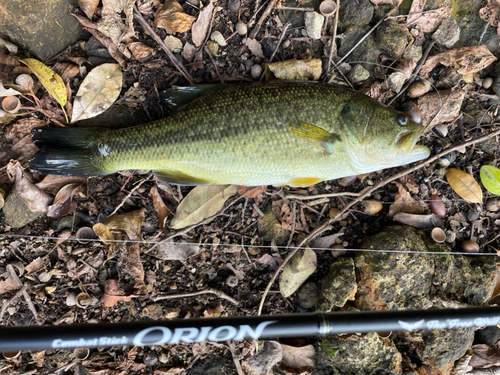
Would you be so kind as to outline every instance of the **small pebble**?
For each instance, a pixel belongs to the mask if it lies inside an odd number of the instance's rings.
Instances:
[[[463,81],[467,83],[473,83],[473,75],[474,74],[470,73],[463,76]]]
[[[262,74],[262,68],[260,65],[256,64],[251,67],[251,77],[255,80],[259,79]]]
[[[444,233],[446,233],[446,241],[447,243],[451,243],[455,241],[456,239],[456,233],[454,231],[448,230]]]
[[[488,211],[495,212],[500,208],[498,199],[496,198],[489,198],[486,203],[486,208]]]
[[[240,4],[240,0],[230,0],[228,6],[229,10],[233,12],[237,12],[240,8],[241,2]]]
[[[492,86],[493,82],[493,79],[490,77],[488,77],[484,79],[482,84],[484,89],[488,89]]]
[[[247,32],[247,28],[246,24],[242,23],[243,22],[238,22],[236,25],[236,30],[239,35],[245,35]]]

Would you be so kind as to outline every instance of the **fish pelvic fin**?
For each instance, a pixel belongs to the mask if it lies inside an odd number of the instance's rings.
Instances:
[[[36,128],[32,130],[33,141],[40,149],[30,161],[30,168],[45,174],[60,175],[81,175],[85,176],[96,175],[103,175],[108,173],[102,168],[101,162],[97,154],[97,146],[94,137],[100,133],[108,131],[108,129],[98,128]]]
[[[319,146],[329,153],[333,152],[333,145],[337,142],[341,142],[340,136],[334,133],[331,133],[319,127],[305,122],[299,121],[294,121],[289,127],[292,134],[297,138],[311,143]]]
[[[207,180],[188,175],[180,171],[172,170],[154,170],[153,172],[156,177],[161,180],[169,183],[186,186],[212,185],[214,182]]]
[[[324,179],[312,177],[303,177],[301,178],[293,178],[289,180],[287,184],[292,187],[306,187],[311,186],[320,182],[324,181]]]

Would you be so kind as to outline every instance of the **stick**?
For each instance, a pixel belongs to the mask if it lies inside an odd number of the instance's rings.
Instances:
[[[225,299],[236,305],[239,305],[239,302],[233,298],[221,291],[217,289],[212,288],[208,288],[200,291],[188,293],[178,294],[159,294],[151,297],[152,301],[157,301],[161,300],[177,298],[182,298],[205,294],[214,294],[221,298]]]
[[[249,37],[251,39],[255,39],[256,36],[262,24],[269,15],[276,4],[276,0],[270,0],[268,4],[268,5],[259,19],[256,24],[256,25],[252,31],[250,32]]]
[[[135,17],[143,27],[145,32],[149,35],[155,39],[155,40],[161,47],[167,55],[176,68],[181,72],[188,82],[192,85],[194,85],[194,80],[188,72],[181,62],[179,62],[173,54],[167,47],[165,44],[152,28],[149,25],[138,10],[137,5],[134,5],[134,15]]]
[[[287,30],[291,25],[290,21],[289,23],[288,21],[284,26],[276,46],[269,60],[269,64],[270,63],[272,62],[279,47],[285,35]],[[259,80],[260,81],[262,81],[264,79],[265,75],[265,71],[264,71],[261,76]]]
[[[327,72],[331,71],[330,70],[330,66],[332,62],[333,54],[334,49],[336,54],[337,49],[336,48],[336,36],[337,32],[338,20],[340,8],[340,0],[337,0],[337,8],[334,21],[333,28],[333,33],[331,41],[331,45],[329,55],[327,68]]]
[[[213,65],[217,75],[221,83],[224,84],[224,82],[218,70],[218,68],[212,56],[212,54],[210,50],[205,45],[204,49],[205,51],[208,55]]]

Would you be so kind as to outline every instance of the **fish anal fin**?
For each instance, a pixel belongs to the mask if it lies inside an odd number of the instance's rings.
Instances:
[[[320,182],[324,181],[324,179],[313,177],[302,177],[300,178],[293,178],[289,180],[288,185],[292,187],[306,187],[311,186]]]
[[[214,182],[191,176],[180,171],[172,170],[154,170],[153,172],[155,176],[159,179],[169,183],[186,186],[210,185]]]
[[[290,130],[293,135],[297,138],[320,146],[330,153],[333,151],[333,145],[337,142],[341,142],[341,137],[335,133],[331,133],[317,126],[301,121],[294,121],[290,126]]]

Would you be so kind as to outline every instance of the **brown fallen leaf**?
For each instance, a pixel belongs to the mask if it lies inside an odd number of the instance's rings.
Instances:
[[[64,82],[69,82],[69,80],[81,72],[80,71],[79,66],[71,63],[65,62],[57,62],[55,66],[54,65],[54,70],[58,72]]]
[[[48,257],[44,256],[45,257],[39,257],[34,260],[28,264],[25,268],[27,274],[30,275],[39,271],[44,268],[49,266],[50,265],[50,261]]]
[[[98,5],[100,0],[78,0],[78,4],[82,10],[83,10],[87,17],[91,20]]]
[[[41,127],[47,124],[46,120],[37,119],[33,117],[29,117],[27,118],[23,118],[18,120],[13,124],[6,127],[5,132],[5,137],[10,140],[14,143],[16,143],[23,138],[28,135],[30,135],[32,129],[37,127]]]
[[[472,175],[455,168],[449,168],[446,177],[448,182],[453,190],[461,197],[465,200],[469,202],[476,203],[482,203],[482,199],[483,197],[481,188]]]
[[[15,173],[15,186],[16,192],[19,197],[28,207],[32,212],[46,212],[48,205],[54,200],[51,196],[45,193],[33,184],[26,176],[22,170],[20,166],[17,166]]]
[[[479,10],[479,16],[488,23],[492,26],[497,28],[497,33],[500,33],[499,27],[500,23],[500,7],[496,0],[488,0],[484,7]]]
[[[86,196],[86,185],[79,183],[72,183],[64,186],[55,196],[53,204],[47,208],[47,216],[55,218],[59,218],[67,214],[76,209],[76,202],[73,201],[73,197],[77,195],[84,197]]]
[[[439,63],[446,66],[450,66],[456,69],[461,75],[476,73],[485,68],[498,59],[488,50],[488,48],[484,45],[477,46],[471,46],[453,49],[447,51],[428,58],[420,70],[420,76],[427,78],[432,69]]]
[[[101,18],[97,23],[97,30],[107,37],[111,39],[118,49],[125,57],[130,58],[131,56],[130,52],[126,49],[126,44],[131,42],[135,35],[133,23],[133,8],[136,0],[125,0],[119,1],[107,0],[103,0],[103,6],[101,12]],[[125,14],[125,19],[122,18],[121,14]]]
[[[128,44],[127,43],[127,47],[131,52],[134,58],[139,61],[142,62],[152,57],[154,50],[155,49],[143,43],[139,42],[133,42]]]
[[[266,64],[265,71],[266,82],[274,79],[293,80],[318,80],[321,75],[322,69],[322,64],[321,59],[312,59],[310,60],[290,60],[279,62]]]
[[[0,209],[2,209],[4,205],[5,202],[4,198],[6,193],[4,189],[1,186],[0,189]]]
[[[123,295],[119,288],[118,281],[114,279],[107,279],[105,284],[104,292],[101,301],[104,307],[110,307],[114,306],[117,302],[122,301],[129,302],[133,298],[129,295]]]
[[[158,192],[156,185],[155,185],[151,188],[150,192],[152,196],[153,201],[153,205],[158,216],[160,230],[163,231],[165,228],[165,221],[171,211],[166,206]]]
[[[313,345],[309,345],[300,347],[296,347],[282,344],[281,343],[283,356],[282,360],[289,366],[298,371],[295,373],[300,373],[308,370],[312,370],[315,366],[316,362],[316,353]]]
[[[173,218],[171,224],[171,229],[179,229],[196,224],[207,218],[216,214],[222,209],[226,200],[237,192],[237,185],[232,185],[216,186],[210,185],[208,186],[198,186],[191,190],[187,196],[181,201]]]
[[[59,190],[64,186],[71,183],[84,184],[87,180],[87,176],[65,176],[47,175],[42,181],[36,184],[37,187],[43,191],[50,194],[56,195]]]
[[[18,290],[20,288],[16,281],[12,277],[8,277],[8,278],[4,280],[0,280],[0,295],[10,292],[14,290]]]
[[[196,52],[196,47],[195,47],[191,44],[188,42],[186,42],[181,53],[181,55],[187,62],[191,62],[195,56]]]
[[[126,242],[119,245],[120,249],[118,250],[119,256],[117,264],[117,268],[119,277],[118,282],[121,290],[124,290],[126,295],[143,296],[147,294],[146,286],[144,280],[145,277],[144,270],[140,255],[140,244],[137,242]]]
[[[468,364],[474,368],[487,368],[495,366],[500,366],[500,350],[495,348],[490,347],[485,344],[479,344],[471,346],[474,353]]]
[[[281,294],[286,298],[295,292],[317,268],[317,257],[315,252],[309,248],[297,250],[297,252],[284,267],[281,276],[279,284]]]
[[[93,227],[94,232],[99,236],[104,243],[109,244],[113,242],[109,240],[115,240],[115,237],[111,231],[118,230],[126,232],[130,240],[142,240],[141,232],[141,228],[144,221],[144,209],[140,209],[124,214],[116,215],[112,216],[100,223],[95,224]]]
[[[420,31],[425,32],[432,32],[436,30],[439,26],[442,20],[451,16],[451,8],[445,6],[437,9],[428,11],[424,13],[423,12],[426,1],[424,0],[414,0],[410,9],[407,19],[406,23],[402,24],[406,27],[413,26],[417,27]]]
[[[262,48],[261,43],[254,39],[248,38],[247,39],[246,44],[248,48],[249,48],[253,55],[260,58],[265,58]]]
[[[198,18],[193,24],[191,29],[192,39],[193,42],[196,47],[200,47],[204,40],[205,40],[212,17],[212,15],[214,8],[213,2],[214,1],[210,0],[208,5],[199,13]]]
[[[417,202],[415,199],[414,200],[401,183],[394,181],[398,189],[398,193],[396,194],[394,202],[390,205],[389,212],[387,216],[390,218],[397,212],[403,212],[413,214],[420,214],[424,213],[427,209],[427,205],[422,202]]]
[[[265,186],[252,187],[244,186],[238,186],[237,190],[238,194],[248,199],[254,198],[265,191],[267,189],[267,185],[263,185]]]
[[[192,244],[185,241],[181,241],[175,242],[172,240],[170,241],[166,241],[159,244],[153,249],[150,251],[148,251],[148,255],[150,255],[162,260],[175,260],[184,261],[198,253],[201,247],[197,244]]]
[[[157,8],[154,17],[154,26],[156,27],[165,29],[167,33],[172,34],[177,33],[175,32],[182,33],[188,31],[196,19],[196,17],[186,14],[180,4],[174,0],[168,0]]]
[[[423,96],[418,99],[418,107],[422,114],[422,125],[426,127],[427,132],[435,126],[443,123],[450,122],[458,118],[461,110],[462,103],[465,97],[465,91],[461,90],[441,90],[443,91],[429,93]]]
[[[283,356],[282,348],[281,344],[275,341],[268,340],[264,342],[263,348],[247,361],[242,361],[242,366],[245,374],[252,375],[268,375],[272,374],[272,370],[273,366],[280,362]]]

